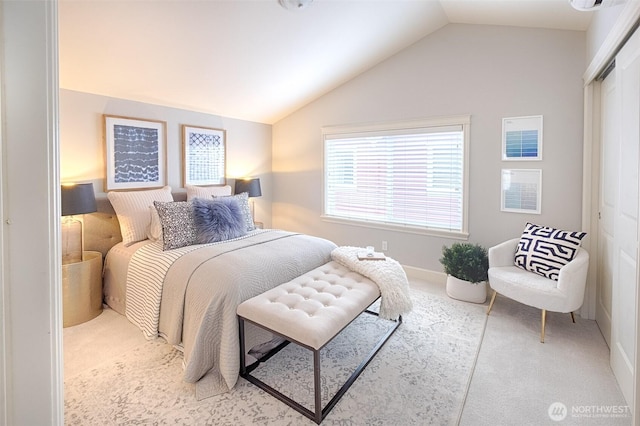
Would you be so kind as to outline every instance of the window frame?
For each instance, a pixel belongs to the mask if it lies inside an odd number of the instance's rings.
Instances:
[[[321,127],[322,149],[322,208],[321,221],[377,229],[388,230],[413,234],[452,238],[464,240],[468,239],[469,161],[470,132],[471,115],[455,115],[451,116],[427,118],[379,123],[369,123],[329,126]],[[461,126],[463,134],[462,187],[463,192],[461,200],[462,204],[462,227],[461,231],[455,231],[424,227],[345,218],[327,215],[326,210],[327,197],[326,160],[327,138],[347,137],[359,134],[368,133],[377,134],[385,132],[403,132],[413,129],[435,128],[449,126]]]

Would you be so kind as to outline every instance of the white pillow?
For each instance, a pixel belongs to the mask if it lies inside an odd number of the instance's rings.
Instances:
[[[166,186],[160,189],[137,191],[115,192],[109,192],[107,196],[111,203],[118,218],[124,245],[128,246],[136,242],[147,239],[151,220],[149,209],[155,201],[171,202],[173,199],[170,186]]]
[[[149,240],[154,242],[162,240],[163,236],[162,229],[162,225],[157,209],[153,206],[149,206],[150,216],[150,224],[147,236]]]
[[[227,185],[223,186],[203,186],[185,185],[186,190],[187,194],[187,201],[191,201],[195,198],[205,198],[209,199],[213,196],[228,196],[232,194],[232,190],[231,186]]]

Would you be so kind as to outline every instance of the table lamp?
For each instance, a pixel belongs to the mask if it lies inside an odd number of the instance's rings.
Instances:
[[[235,182],[235,194],[239,194],[243,192],[247,192],[250,198],[254,197],[258,197],[262,195],[261,193],[260,178],[247,178],[245,179],[237,179]],[[253,202],[251,203],[252,209],[252,215],[255,223],[255,207]]]
[[[83,232],[83,226],[81,221],[74,218],[74,215],[80,215],[97,211],[93,185],[92,183],[86,183],[84,184],[63,184],[61,187],[61,213],[63,217],[61,233],[62,241],[62,264],[81,262],[84,249]]]

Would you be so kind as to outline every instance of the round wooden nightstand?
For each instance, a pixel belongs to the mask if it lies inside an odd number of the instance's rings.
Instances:
[[[83,254],[83,260],[79,262],[64,264],[62,266],[63,301],[63,327],[68,327],[83,323],[97,317],[102,311],[102,253],[95,251],[85,251]]]

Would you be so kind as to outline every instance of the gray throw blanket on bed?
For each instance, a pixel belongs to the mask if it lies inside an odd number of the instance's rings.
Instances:
[[[413,306],[410,297],[408,280],[405,272],[401,265],[395,260],[388,257],[384,260],[358,260],[358,253],[364,251],[364,248],[354,247],[342,246],[333,250],[330,257],[335,261],[352,270],[368,278],[378,285],[381,295],[381,301],[379,314],[381,318],[396,320],[399,316],[407,313],[411,311]]]
[[[137,322],[150,338],[160,333],[170,344],[183,346],[184,381],[196,383],[196,399],[202,399],[230,390],[237,382],[239,371],[239,346],[236,310],[239,303],[307,272],[330,261],[330,252],[337,246],[326,239],[276,230],[265,230],[243,238],[222,243],[193,247],[183,252],[177,259],[170,252],[149,244],[140,249],[141,253],[129,265],[128,286],[137,275],[146,279],[140,279],[140,291],[127,293],[127,305],[140,306],[141,320]],[[268,341],[272,336],[253,327],[247,330],[247,348]],[[149,297],[151,278],[161,283],[162,297]],[[138,273],[150,260],[154,275]],[[157,266],[165,261],[169,262],[168,270]],[[141,296],[145,288],[148,295]],[[138,300],[130,299],[134,294]]]

